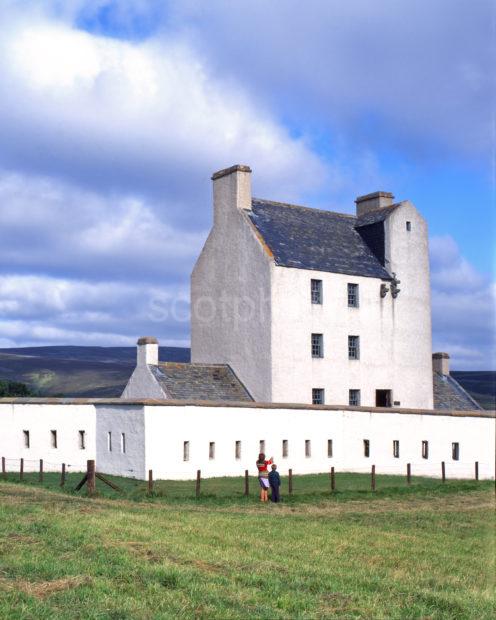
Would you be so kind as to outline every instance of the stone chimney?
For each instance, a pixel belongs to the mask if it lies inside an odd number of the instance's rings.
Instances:
[[[449,366],[449,362],[450,358],[449,354],[444,352],[437,352],[432,354],[433,371],[442,375],[447,376],[450,374]]]
[[[356,207],[356,215],[360,216],[366,213],[379,209],[392,206],[394,199],[394,194],[387,192],[377,191],[369,194],[357,197],[355,201]]]
[[[158,365],[159,357],[159,347],[158,340],[154,337],[140,337],[137,342],[137,364],[138,366],[150,364],[153,365]]]
[[[214,226],[223,224],[232,212],[233,213],[236,209],[243,210],[251,210],[251,168],[246,165],[233,165],[231,167],[217,171],[212,175],[213,187],[214,215]]]

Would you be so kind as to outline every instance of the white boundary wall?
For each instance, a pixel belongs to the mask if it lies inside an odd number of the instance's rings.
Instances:
[[[172,401],[151,401],[34,399],[7,403],[5,398],[0,404],[0,456],[7,457],[7,467],[15,470],[21,457],[25,459],[26,471],[37,469],[39,460],[43,458],[46,471],[59,470],[62,462],[70,465],[69,471],[85,470],[87,459],[96,459],[97,470],[105,473],[145,479],[149,469],[153,470],[155,479],[193,479],[200,468],[203,477],[243,475],[245,468],[255,475],[255,462],[263,439],[267,456],[274,456],[283,476],[292,467],[294,474],[327,472],[333,465],[337,471],[369,472],[374,463],[377,473],[406,474],[406,463],[412,463],[412,475],[441,476],[441,461],[445,461],[447,478],[473,478],[475,461],[479,462],[479,478],[495,478],[495,418],[492,412],[437,413],[402,410],[367,410],[363,408],[307,407],[290,405],[181,403]],[[80,429],[85,431],[86,448],[81,450],[78,443]],[[452,443],[459,443],[459,461],[452,459]],[[429,441],[428,459],[422,459],[422,441]],[[30,448],[24,447],[23,430],[30,430]],[[57,430],[57,449],[51,446],[51,430]],[[370,441],[370,457],[364,457],[364,440]],[[393,457],[393,441],[399,441],[399,458]],[[189,442],[189,460],[184,461],[184,441]],[[209,458],[209,443],[215,443],[215,457]],[[283,457],[282,441],[287,440],[288,455]],[[236,458],[236,441],[240,442],[241,458]],[[328,457],[328,440],[332,440],[332,456]],[[310,456],[306,456],[305,441],[309,441]],[[109,431],[112,438],[112,450],[109,450]]]

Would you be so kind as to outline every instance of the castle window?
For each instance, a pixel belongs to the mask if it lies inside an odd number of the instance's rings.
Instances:
[[[30,434],[29,430],[23,430],[23,433],[24,447],[29,449],[30,447]]]
[[[358,389],[350,389],[349,392],[349,405],[352,406],[360,406],[361,398],[360,390]]]
[[[51,442],[51,446],[54,450],[55,449],[57,448],[57,431],[55,430],[51,430],[50,433]]]
[[[85,431],[83,430],[79,430],[78,434],[79,440],[79,449],[84,450],[86,446],[85,445]]]
[[[215,459],[215,442],[209,442],[209,459],[211,460]]]
[[[322,304],[322,280],[312,279],[311,282],[311,304]]]
[[[428,459],[429,455],[429,446],[428,441],[424,441],[426,440],[422,441],[422,458],[424,459]]]
[[[364,453],[364,457],[370,457],[370,440],[366,439],[363,440]]]
[[[286,439],[282,440],[282,454],[283,458],[287,458],[288,456],[288,441],[289,440]]]
[[[324,389],[322,388],[312,388],[312,404],[315,405],[323,405],[324,403],[325,398],[324,393]]]
[[[406,223],[406,229],[409,233],[411,230],[411,223],[412,222],[408,221]]]
[[[265,440],[260,440],[259,443],[259,453],[264,453],[265,455]]]
[[[235,458],[237,459],[241,459],[241,440],[240,442],[239,440],[235,442]]]
[[[112,450],[112,434],[109,430],[107,438],[108,447],[108,451],[111,452]]]
[[[306,441],[305,439],[305,457],[309,458],[310,456],[311,458],[311,441],[307,439]]]
[[[459,443],[457,442],[453,443],[452,444],[452,459],[458,461],[459,459]]]
[[[122,453],[126,453],[126,437],[125,433],[121,433],[121,451]]]
[[[359,307],[359,285],[355,283],[348,283],[347,288],[348,286],[348,307]]]
[[[189,461],[190,457],[190,442],[188,441],[184,441],[183,444],[183,461]]]
[[[358,360],[360,356],[359,340],[359,336],[348,336],[348,355],[350,360]]]
[[[311,352],[313,358],[323,358],[323,334],[311,334]]]
[[[400,455],[400,451],[399,440],[393,440],[393,457],[395,458],[399,458]]]
[[[333,454],[333,441],[332,439],[328,439],[327,444],[327,454],[328,458],[332,458]]]

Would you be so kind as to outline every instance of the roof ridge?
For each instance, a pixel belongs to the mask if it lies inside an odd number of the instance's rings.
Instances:
[[[229,364],[213,363],[205,363],[185,362],[163,361],[159,361],[158,364],[160,366],[178,366],[199,367],[203,367],[224,368],[229,367]]]
[[[357,217],[353,215],[324,209],[321,209],[288,203],[280,202],[272,200],[257,198],[252,198],[252,203],[256,202],[268,204],[272,204],[278,206],[283,206],[289,208],[300,209],[314,212],[318,212],[327,214],[336,215],[352,219],[357,219]]]

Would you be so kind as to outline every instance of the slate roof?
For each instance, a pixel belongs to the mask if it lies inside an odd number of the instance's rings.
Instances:
[[[275,263],[281,266],[377,278],[391,281],[391,276],[357,230],[362,224],[355,216],[256,199],[252,199],[252,211],[245,211],[273,254]],[[384,213],[379,214],[383,219],[392,211],[381,209]]]
[[[179,363],[167,362],[161,363],[156,366],[149,366],[158,382],[168,397],[172,399],[185,400],[226,401],[254,401],[247,390],[232,370],[229,365]]]
[[[472,410],[482,410],[482,408],[453,377],[434,372],[433,375],[434,397],[434,410],[445,409],[464,411]]]

